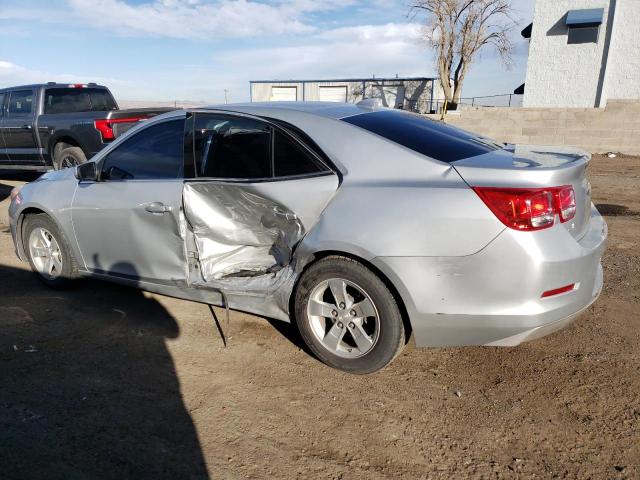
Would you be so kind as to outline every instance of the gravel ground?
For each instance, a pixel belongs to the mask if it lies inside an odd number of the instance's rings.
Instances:
[[[389,368],[368,377],[349,376],[325,367],[301,349],[296,333],[287,325],[232,311],[230,325],[221,324],[231,338],[225,350],[207,306],[85,279],[70,291],[49,291],[15,258],[6,221],[7,195],[25,177],[0,175],[0,290],[0,475],[3,479],[198,478],[491,478],[640,478],[640,158],[622,156],[612,159],[594,156],[591,169],[594,198],[610,227],[610,242],[604,259],[605,287],[601,298],[568,329],[516,348],[477,348],[407,349]]]

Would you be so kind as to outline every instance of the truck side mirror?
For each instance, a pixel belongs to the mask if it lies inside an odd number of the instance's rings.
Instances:
[[[97,181],[98,175],[97,167],[95,162],[87,162],[76,166],[75,174],[76,178],[81,181]]]

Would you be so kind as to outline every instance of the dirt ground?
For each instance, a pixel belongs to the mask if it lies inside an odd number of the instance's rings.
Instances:
[[[227,328],[222,310],[216,310],[231,340],[225,350],[207,306],[85,279],[68,292],[45,289],[15,256],[5,220],[9,190],[24,177],[0,175],[0,335],[0,479],[201,478],[491,478],[640,478],[640,158],[620,157],[611,159],[595,156],[591,168],[594,200],[608,221],[611,239],[604,259],[605,287],[600,300],[569,328],[545,338],[514,348],[478,348],[408,349],[389,367],[373,376],[352,376],[327,368],[301,349],[294,331],[286,325],[233,311]]]

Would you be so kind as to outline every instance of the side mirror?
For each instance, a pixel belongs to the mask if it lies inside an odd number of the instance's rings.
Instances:
[[[76,178],[81,181],[96,181],[98,178],[98,173],[97,168],[95,162],[87,162],[77,166],[75,174]]]

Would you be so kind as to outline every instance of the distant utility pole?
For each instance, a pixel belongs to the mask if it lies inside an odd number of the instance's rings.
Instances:
[[[226,104],[228,104],[228,94],[229,90],[228,89],[224,89],[225,103]]]

